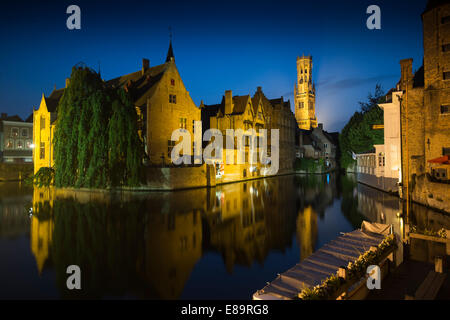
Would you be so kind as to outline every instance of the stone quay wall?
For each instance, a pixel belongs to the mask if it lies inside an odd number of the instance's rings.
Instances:
[[[23,180],[31,174],[33,173],[33,164],[31,163],[0,163],[0,181],[16,181]]]
[[[398,179],[385,177],[382,176],[378,177],[374,175],[365,173],[357,173],[357,181],[383,191],[394,193],[398,192],[398,184],[397,186]]]

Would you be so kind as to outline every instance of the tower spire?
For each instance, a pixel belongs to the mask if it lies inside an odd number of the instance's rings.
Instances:
[[[169,28],[169,32],[170,42],[168,51],[166,59],[166,62],[173,61],[175,61],[172,45],[172,30],[170,26]]]

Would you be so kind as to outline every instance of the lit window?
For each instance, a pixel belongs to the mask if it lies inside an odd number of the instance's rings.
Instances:
[[[6,148],[9,149],[13,149],[14,147],[13,140],[11,139],[9,139],[6,144]]]
[[[41,142],[40,145],[40,159],[45,159],[45,142]]]
[[[168,157],[171,157],[171,153],[173,148],[175,145],[175,141],[172,140],[168,140]]]
[[[186,122],[187,122],[186,118],[179,118],[180,122],[180,128],[185,129],[186,129]]]
[[[17,128],[11,128],[11,137],[18,137],[19,135],[19,129]]]
[[[16,149],[22,149],[24,148],[24,144],[22,140],[17,140],[16,143]]]
[[[40,119],[40,128],[41,130],[45,129],[45,119],[42,115]]]
[[[26,147],[27,149],[31,149],[32,141],[31,140],[27,140],[26,143]]]

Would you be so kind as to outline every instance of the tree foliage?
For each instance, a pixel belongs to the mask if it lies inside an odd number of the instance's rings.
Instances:
[[[374,94],[370,93],[369,94],[366,102],[359,102],[362,111],[356,111],[342,130],[339,136],[341,160],[341,166],[346,169],[355,163],[352,157],[352,153],[358,153],[367,151],[373,148],[373,144],[384,144],[384,130],[373,130],[373,124],[384,124],[383,111],[377,104],[385,102],[385,97],[380,85],[378,83],[375,88]]]
[[[53,185],[54,178],[55,172],[52,168],[46,167],[41,167],[36,173],[35,175],[31,177],[33,183],[32,184],[37,186],[40,187],[47,187]]]
[[[65,90],[58,106],[58,119],[56,125],[54,137],[55,171],[55,185],[59,187],[72,187],[103,188],[113,186],[135,186],[140,184],[142,173],[143,146],[137,132],[137,118],[136,111],[127,93],[122,88],[118,89],[112,88],[106,85],[97,73],[86,67],[73,67],[69,85]]]

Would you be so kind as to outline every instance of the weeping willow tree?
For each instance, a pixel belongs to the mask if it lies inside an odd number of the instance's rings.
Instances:
[[[103,188],[111,186],[137,186],[142,180],[142,161],[144,150],[142,143],[138,135],[136,112],[127,92],[122,89],[116,89],[108,87],[97,73],[86,67],[73,67],[69,85],[65,90],[58,106],[58,117],[54,137],[55,171],[55,185],[59,187],[74,187]]]
[[[117,99],[112,102],[112,115],[109,122],[108,129],[109,157],[109,169],[111,173],[111,183],[113,186],[118,185],[125,185],[134,186],[139,185],[142,174],[142,156],[144,153],[144,148],[138,135],[137,118],[136,111],[127,93],[123,89],[117,90]]]

